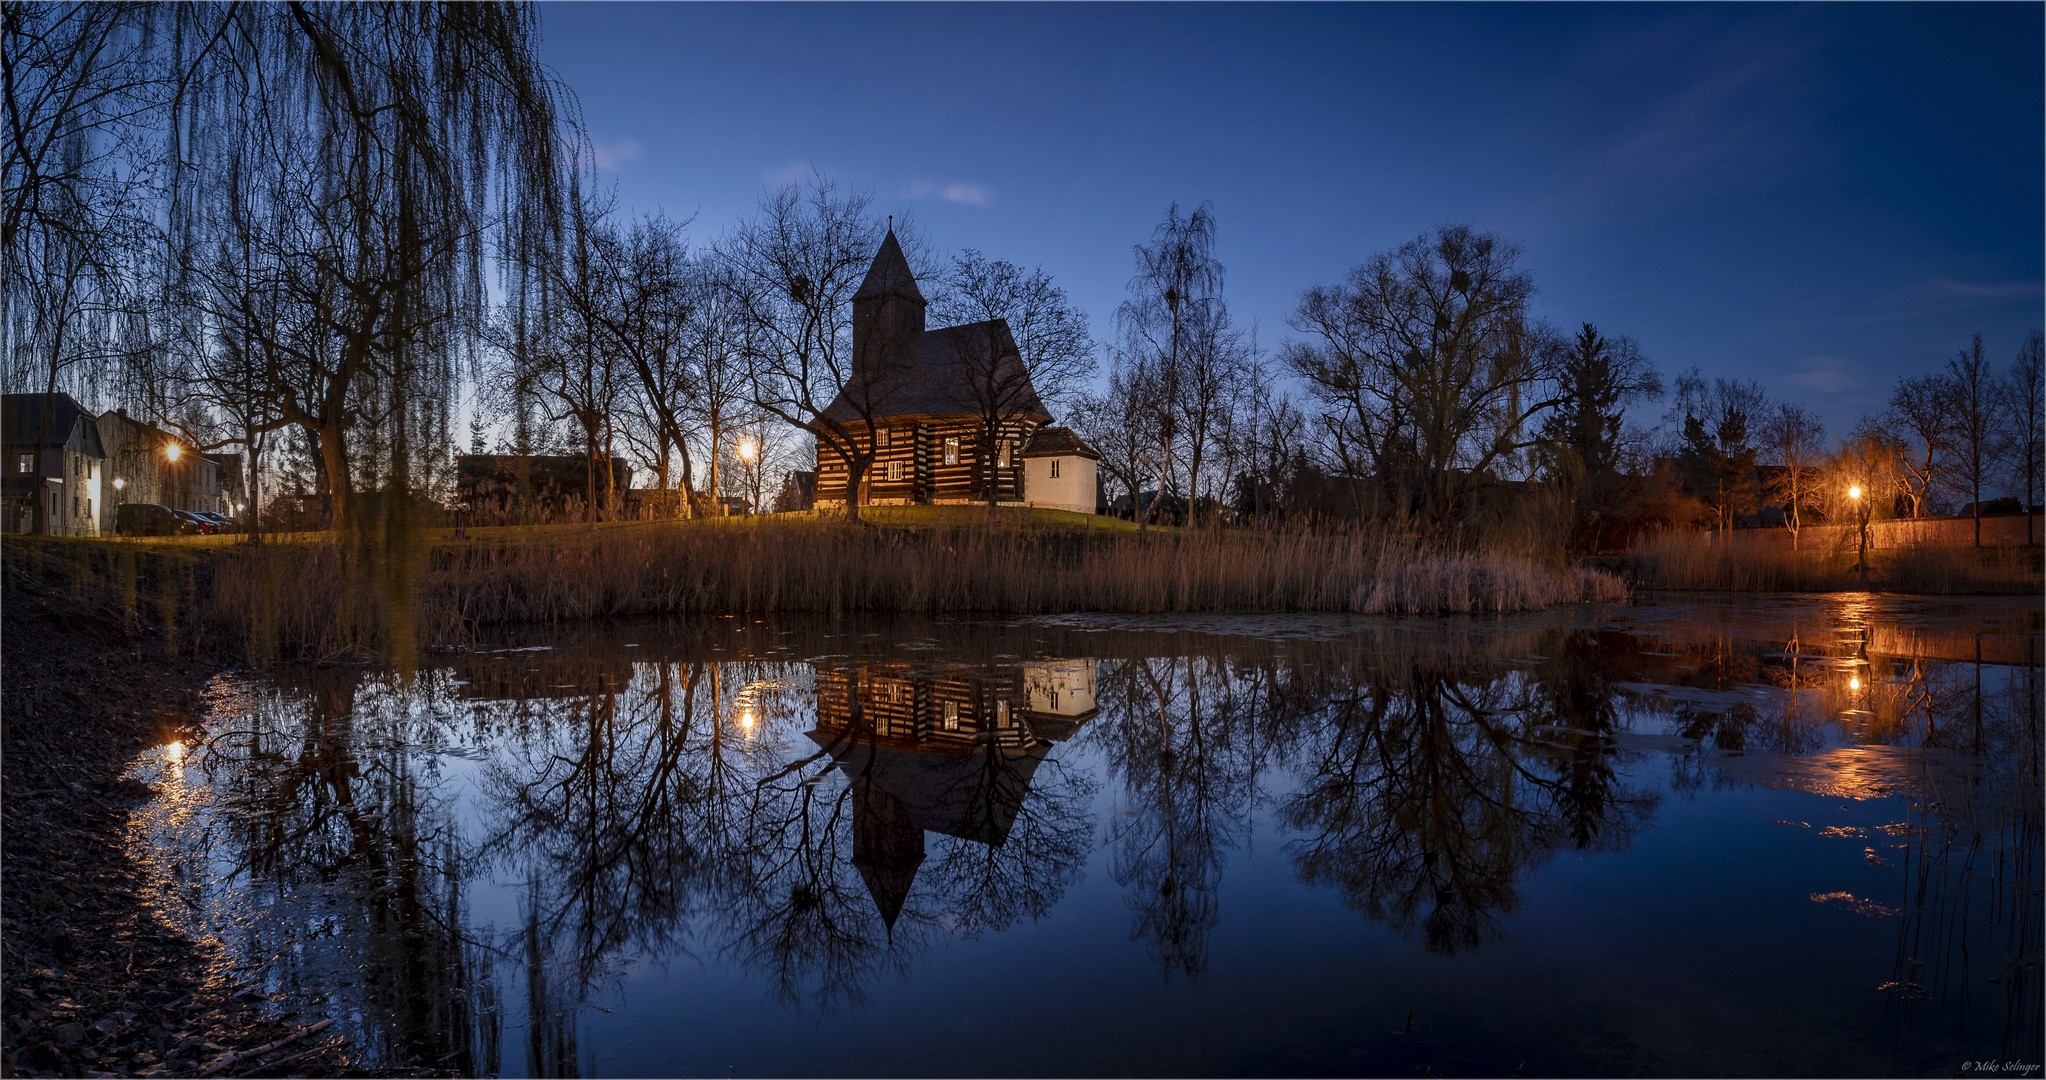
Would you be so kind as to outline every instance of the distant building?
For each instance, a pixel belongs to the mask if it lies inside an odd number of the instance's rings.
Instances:
[[[457,458],[457,499],[475,514],[503,517],[518,515],[526,498],[535,512],[547,516],[559,515],[575,508],[602,506],[607,495],[615,497],[617,510],[623,514],[631,488],[632,470],[624,458],[611,457],[609,487],[602,465],[583,455],[463,455]]]
[[[1072,430],[1062,427],[1046,427],[1038,430],[1021,450],[1025,502],[1029,505],[1091,514],[1097,512],[1101,494],[1098,473],[1099,452]]]
[[[817,474],[814,470],[792,470],[785,474],[783,485],[773,503],[773,511],[778,514],[814,509]]]
[[[926,328],[925,300],[892,230],[885,238],[853,300],[853,371],[845,388],[822,413],[873,449],[875,457],[855,495],[861,505],[940,504],[994,501],[1014,505],[1033,501],[1022,452],[1052,419],[1037,396],[1007,323],[1000,319],[952,327]],[[1038,473],[1048,484],[1054,467],[1059,479],[1044,503],[1094,511],[1091,472],[1099,456],[1073,448],[1047,452]],[[971,385],[978,380],[1009,388],[1010,412],[991,449],[982,446],[982,410],[975,404]],[[845,506],[849,479],[846,463],[825,445],[819,445],[815,506]]]
[[[0,397],[0,446],[4,446],[4,483],[0,483],[0,527],[9,532],[67,536],[95,536],[101,534],[101,486],[107,455],[95,419],[66,393],[49,394],[8,394]]]
[[[98,427],[108,455],[98,528],[112,535],[117,507],[124,504],[155,504],[182,511],[228,514],[219,459],[199,452],[189,441],[115,409],[99,416]]]

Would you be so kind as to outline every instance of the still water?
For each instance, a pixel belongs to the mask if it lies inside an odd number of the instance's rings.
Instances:
[[[348,1029],[374,1063],[492,1075],[1954,1075],[1968,1064],[2041,1061],[2041,613],[2037,599],[1945,601],[1860,597],[1663,598],[1501,620],[1242,617],[888,621],[729,618],[513,632],[405,678],[370,668],[308,666],[217,680],[206,741],[157,749],[135,767],[158,791],[130,839],[168,918],[220,946],[235,976]]]

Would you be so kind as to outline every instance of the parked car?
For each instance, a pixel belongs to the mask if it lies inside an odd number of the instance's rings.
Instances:
[[[232,519],[218,513],[212,512],[199,511],[193,513],[198,517],[212,522],[216,527],[217,532],[224,534],[234,533],[239,530],[236,524]]]
[[[195,531],[200,534],[211,535],[219,532],[217,524],[193,512],[173,510],[172,513],[192,525]]]
[[[137,504],[121,504],[116,508],[115,531],[120,536],[164,536],[191,535],[199,531],[195,524],[180,517],[178,513],[158,504]]]

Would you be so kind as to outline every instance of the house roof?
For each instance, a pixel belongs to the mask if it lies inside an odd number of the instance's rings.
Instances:
[[[0,395],[0,441],[10,445],[43,442],[60,446],[68,444],[80,423],[84,421],[82,452],[90,456],[104,458],[105,454],[97,425],[80,404],[66,393],[49,395],[24,393]],[[43,425],[46,414],[46,396],[48,400],[49,435],[45,435]]]
[[[893,294],[922,303],[926,300],[917,288],[912,271],[894,233],[891,228],[886,235],[855,297],[855,301]]]
[[[1018,455],[1022,457],[1040,457],[1077,455],[1099,460],[1102,455],[1076,433],[1066,427],[1046,427],[1036,431]]]
[[[869,387],[857,375],[822,414],[842,424],[866,420],[856,402],[865,392],[875,419],[922,415],[978,415],[983,411],[970,387],[976,382],[993,389],[1008,389],[1009,416],[1049,422],[1051,418],[1030,382],[1006,320],[999,319],[925,331],[911,336],[886,362],[891,369],[873,377]],[[993,356],[992,371],[984,358]]]

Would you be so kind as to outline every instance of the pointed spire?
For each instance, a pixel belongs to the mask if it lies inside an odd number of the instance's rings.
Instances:
[[[923,303],[924,299],[918,289],[906,258],[892,228],[892,215],[889,229],[854,300],[862,300],[892,294]]]

